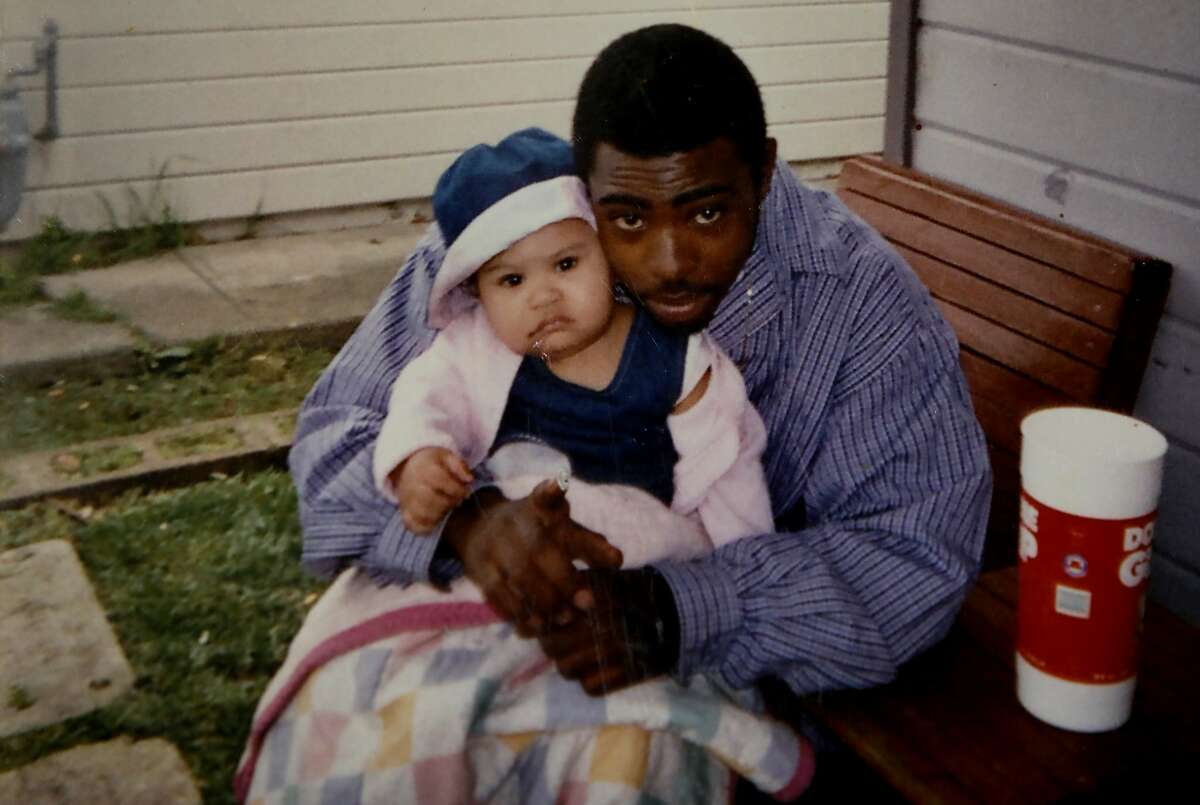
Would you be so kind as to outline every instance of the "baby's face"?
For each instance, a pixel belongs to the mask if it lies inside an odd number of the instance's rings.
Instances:
[[[609,268],[594,230],[582,219],[568,219],[550,224],[527,236],[484,264],[475,276],[479,298],[490,324],[502,342],[514,352],[538,354],[550,360],[567,358],[595,342],[608,328],[612,319],[614,302]]]

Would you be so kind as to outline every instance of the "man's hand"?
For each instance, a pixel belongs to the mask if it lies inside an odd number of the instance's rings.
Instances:
[[[588,608],[592,601],[572,560],[581,559],[593,568],[620,568],[622,554],[601,536],[571,521],[564,491],[552,480],[540,484],[527,498],[508,501],[496,489],[483,489],[453,513],[443,533],[443,542],[463,563],[465,575],[479,587],[489,604],[525,637],[536,635],[552,623],[565,623],[579,619],[579,610]]]
[[[418,449],[395,469],[389,476],[407,528],[417,534],[428,534],[447,514],[465,499],[474,477],[463,459],[451,450],[438,447]]]
[[[551,628],[538,637],[544,651],[565,678],[578,680],[588,694],[598,696],[668,672],[677,661],[679,650],[678,614],[669,586],[658,572],[645,568],[627,571],[589,571],[582,574],[593,599],[592,605],[584,617]]]

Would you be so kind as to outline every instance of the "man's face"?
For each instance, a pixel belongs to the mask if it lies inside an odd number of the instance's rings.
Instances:
[[[475,276],[476,290],[489,322],[501,341],[514,352],[537,354],[551,360],[561,360],[576,354],[597,341],[605,332],[612,318],[614,304],[610,272],[595,232],[581,219],[568,219],[550,224],[522,239],[484,264]]]
[[[774,141],[768,141],[766,166],[749,167],[728,139],[720,138],[692,150],[659,157],[636,157],[623,153],[605,142],[598,145],[588,185],[603,249],[615,274],[651,314],[664,325],[693,333],[707,325],[748,257],[753,246],[758,218],[758,205],[769,188],[770,171],[774,161]],[[759,189],[754,181],[758,171],[763,178]]]

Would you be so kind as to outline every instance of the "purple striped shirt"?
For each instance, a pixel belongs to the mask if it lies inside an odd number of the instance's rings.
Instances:
[[[765,675],[779,676],[798,692],[876,684],[890,680],[899,664],[945,635],[978,568],[992,485],[984,438],[971,409],[953,333],[903,259],[831,194],[805,188],[781,162],[763,209],[753,252],[709,328],[744,374],[748,391],[769,430],[765,467],[776,516],[799,508],[807,519],[803,529],[740,540],[698,560],[658,565],[675,595],[681,626],[680,677],[702,670],[740,688]],[[302,411],[289,464],[299,490],[306,568],[325,576],[354,561],[383,582],[449,577],[462,571],[457,562],[432,559],[437,540],[407,533],[396,508],[376,493],[371,476],[372,452],[395,374],[430,343],[433,333],[423,325],[430,283],[444,251],[435,225],[312,390]]]

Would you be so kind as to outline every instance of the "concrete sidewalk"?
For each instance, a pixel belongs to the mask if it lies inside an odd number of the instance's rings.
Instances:
[[[0,378],[48,379],[67,372],[105,372],[132,360],[138,347],[164,346],[216,336],[295,332],[297,336],[330,333],[345,336],[369,309],[422,234],[426,225],[400,222],[363,228],[196,246],[111,267],[49,277],[42,283],[47,295],[56,300],[81,291],[96,305],[117,315],[118,321],[107,324],[75,322],[56,318],[46,305],[0,313]]]

